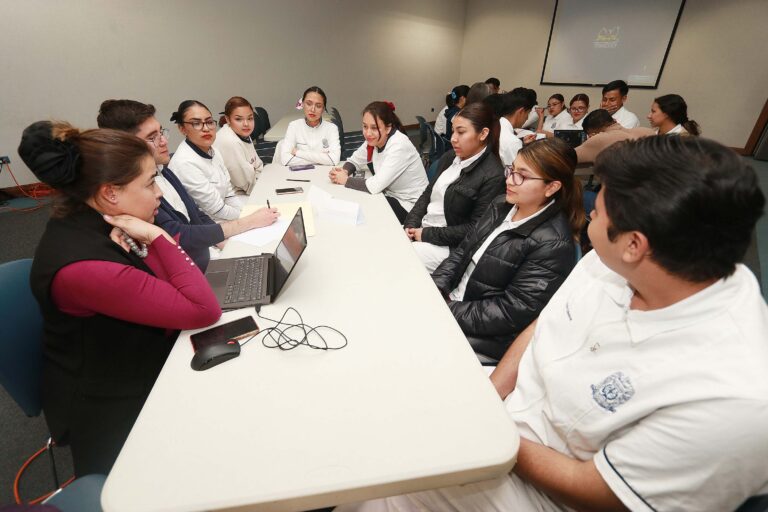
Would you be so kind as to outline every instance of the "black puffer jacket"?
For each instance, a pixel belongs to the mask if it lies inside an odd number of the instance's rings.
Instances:
[[[492,241],[478,262],[468,281],[463,301],[450,301],[449,306],[464,333],[469,337],[475,351],[499,360],[515,337],[536,318],[576,264],[575,245],[568,221],[557,202],[523,225],[503,232]],[[502,195],[492,202],[485,214],[462,242],[432,274],[434,282],[444,294],[450,293],[459,283],[475,252],[494,229],[500,225],[512,207]]]
[[[462,241],[472,226],[483,214],[492,200],[505,190],[504,170],[500,160],[488,150],[476,161],[461,171],[458,179],[447,187],[444,198],[444,209],[447,227],[424,227],[420,240],[434,245],[455,247]],[[451,164],[455,157],[454,150],[449,150],[441,159],[437,167],[438,171],[406,217],[404,227],[421,227],[423,218],[426,215],[434,184],[439,177]]]

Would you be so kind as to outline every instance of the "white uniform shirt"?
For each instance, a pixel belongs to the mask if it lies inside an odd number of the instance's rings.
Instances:
[[[231,182],[234,187],[246,194],[250,193],[257,179],[258,174],[263,170],[263,163],[257,154],[252,142],[243,140],[233,131],[231,127],[227,124],[218,131],[213,146],[220,155],[229,173]]]
[[[738,265],[735,274],[670,307],[651,311],[629,310],[633,291],[591,251],[580,262],[541,313],[533,338],[520,363],[516,389],[504,402],[522,435],[582,461],[592,459],[609,487],[632,510],[734,510],[746,497],[764,491],[768,480],[768,309],[753,275],[744,265]]]
[[[511,220],[518,210],[517,205],[514,205],[500,225],[493,231],[489,234],[473,255],[471,260],[467,267],[463,276],[456,288],[448,295],[450,299],[456,301],[464,300],[464,296],[469,279],[477,264],[493,240],[503,232],[518,227],[539,215],[555,202],[552,199],[547,205],[528,217],[515,221]]]
[[[583,130],[583,122],[586,116],[586,115],[579,119],[579,121],[575,122],[572,121],[570,125],[559,128],[557,129],[570,130]]]
[[[539,117],[534,107],[530,111],[527,119],[522,126],[523,129],[530,130],[535,130],[537,126]]]
[[[435,121],[434,129],[437,134],[444,135],[446,134],[447,126],[447,119],[445,115],[448,107],[446,105],[438,114]]]
[[[665,134],[668,135],[687,135],[689,134],[685,128],[680,124],[678,124],[672,129]]]
[[[338,129],[336,125],[329,121],[323,120],[315,127],[310,127],[303,118],[289,122],[285,137],[281,143],[281,160],[283,165],[300,165],[304,164],[335,165],[339,163],[341,152]],[[296,147],[296,154],[292,156],[291,151]]]
[[[395,198],[403,207],[406,211],[410,211],[428,185],[428,181],[420,155],[408,137],[401,132],[393,129],[382,151],[374,149],[372,159],[375,175],[365,180],[366,187],[371,194],[382,192],[387,196]],[[367,164],[367,143],[366,141],[346,160],[358,169],[363,169]]]
[[[471,165],[483,155],[487,148],[483,148],[479,153],[463,161],[457,155],[454,159],[451,165],[443,171],[435,182],[433,186],[427,211],[422,221],[422,227],[447,227],[447,222],[445,217],[444,200],[446,189],[459,178],[462,170]]]
[[[523,145],[522,141],[516,133],[512,125],[504,116],[499,119],[500,126],[499,139],[499,155],[504,166],[505,165],[512,165],[520,149],[522,149]]]
[[[620,124],[625,128],[634,128],[639,126],[640,124],[638,117],[633,113],[629,111],[623,106],[616,112],[612,115],[613,119]]]
[[[235,198],[235,190],[230,181],[229,174],[220,155],[212,148],[208,157],[202,155],[199,148],[194,148],[185,139],[178,147],[170,161],[168,166],[176,175],[200,209],[215,220],[231,220],[239,218],[241,201]]]
[[[163,197],[173,209],[182,214],[189,220],[189,213],[183,201],[177,191],[165,177],[161,173],[163,166],[158,166],[158,171],[155,180],[163,195]]]
[[[573,125],[573,121],[569,113],[565,109],[556,116],[547,115],[543,123],[542,128],[543,130],[552,132],[556,129],[568,129],[569,126]]]

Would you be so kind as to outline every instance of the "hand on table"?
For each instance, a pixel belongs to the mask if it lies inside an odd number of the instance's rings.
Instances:
[[[276,208],[264,208],[260,208],[260,209],[245,217],[241,220],[245,221],[249,229],[267,226],[273,224],[278,218],[280,214]]]
[[[331,182],[336,184],[343,185],[347,182],[348,174],[346,170],[342,168],[337,167],[333,167],[329,173],[329,178]]]

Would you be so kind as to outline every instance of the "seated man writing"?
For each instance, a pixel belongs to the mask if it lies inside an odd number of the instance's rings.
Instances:
[[[603,109],[599,109],[592,112],[585,117],[582,126],[588,137],[586,141],[576,148],[578,164],[592,163],[601,152],[617,142],[627,140],[656,135],[655,130],[643,127],[625,128],[612,117],[609,112]]]
[[[599,156],[595,169],[603,183],[588,231],[595,250],[585,255],[539,316],[514,342],[491,377],[522,437],[514,471],[494,480],[422,492],[337,508],[341,511],[444,511],[611,510],[734,510],[750,495],[765,493],[768,488],[768,331],[768,310],[752,273],[740,263],[765,203],[754,172],[734,152],[712,141],[688,137],[652,137],[617,144]]]

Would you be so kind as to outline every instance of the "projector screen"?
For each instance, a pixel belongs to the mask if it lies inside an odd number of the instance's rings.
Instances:
[[[617,79],[625,80],[631,87],[656,88],[686,0],[557,0],[542,74],[541,85],[577,85],[600,86]]]

